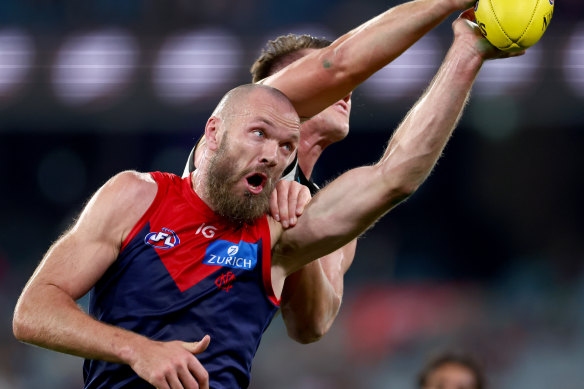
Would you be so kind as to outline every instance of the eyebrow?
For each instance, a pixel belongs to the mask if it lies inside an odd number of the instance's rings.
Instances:
[[[264,123],[271,127],[276,127],[272,121],[264,117],[258,116],[253,119],[253,121],[263,122]],[[300,136],[299,131],[295,131],[293,135],[291,135],[291,137],[294,141],[298,143],[300,139]]]

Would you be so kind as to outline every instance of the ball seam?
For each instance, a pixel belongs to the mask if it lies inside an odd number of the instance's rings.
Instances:
[[[498,18],[494,8],[491,0],[489,0],[488,3],[494,17],[497,22],[498,23],[496,23],[499,28],[511,43],[512,44],[514,43],[507,33],[503,28],[501,25],[500,21]]]
[[[540,0],[536,0],[536,3],[534,8],[533,6],[532,14],[523,32],[518,39],[518,42],[523,38],[528,29],[532,22],[538,8]]]

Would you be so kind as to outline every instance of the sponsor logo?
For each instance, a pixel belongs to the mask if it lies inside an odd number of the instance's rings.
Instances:
[[[231,256],[237,254],[239,250],[239,247],[236,245],[232,245],[234,246],[229,247],[227,251],[227,254]]]
[[[180,240],[175,232],[171,230],[163,227],[161,232],[151,232],[146,235],[144,239],[145,243],[156,248],[165,249],[170,249],[176,246],[180,243]]]
[[[197,228],[196,234],[201,234],[206,238],[213,238],[217,229],[217,228],[211,225],[206,226],[204,222],[198,229]]]
[[[228,267],[236,269],[251,270],[255,268],[257,261],[258,243],[250,243],[241,241],[236,245],[232,242],[222,240],[218,240],[209,244],[204,256],[203,263],[207,265],[211,265]]]
[[[543,21],[542,30],[543,31],[545,31],[547,28],[553,16],[553,10],[544,15]]]
[[[233,283],[236,279],[236,278],[233,272],[230,271],[228,272],[220,275],[215,281],[215,283],[219,289],[223,290],[227,292],[233,287]]]

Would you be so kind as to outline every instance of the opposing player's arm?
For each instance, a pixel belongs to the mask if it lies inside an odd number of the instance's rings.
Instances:
[[[304,344],[317,341],[328,332],[338,313],[341,305],[344,287],[344,275],[351,264],[355,254],[356,239],[336,251],[307,264],[295,272],[286,277],[281,296],[281,312],[289,336],[296,341]]]
[[[13,330],[17,339],[50,349],[91,359],[99,359],[112,362],[129,364],[142,377],[159,387],[165,387],[167,377],[161,376],[160,364],[175,363],[182,351],[192,358],[183,357],[189,364],[175,370],[184,382],[194,382],[197,373],[203,387],[207,387],[207,373],[189,351],[204,349],[209,341],[208,337],[200,344],[177,342],[162,343],[152,341],[138,334],[103,323],[91,317],[80,309],[75,301],[87,293],[117,258],[122,242],[150,205],[157,194],[157,185],[149,175],[132,172],[124,172],[111,179],[94,195],[81,214],[75,225],[60,238],[49,250],[22,292],[14,313]]]
[[[414,106],[395,132],[381,160],[374,165],[356,168],[340,176],[312,199],[295,228],[283,231],[274,243],[273,268],[280,268],[283,274],[273,271],[275,281],[291,273],[310,260],[320,257],[341,247],[362,233],[379,218],[415,191],[429,174],[442,151],[461,113],[472,85],[484,59],[509,56],[496,50],[485,41],[475,25],[460,17],[453,25],[455,34],[454,42],[436,76],[424,94]]]
[[[260,82],[274,87],[282,91],[292,102],[300,117],[310,118],[345,96],[375,72],[396,58],[425,34],[441,22],[454,11],[468,8],[475,1],[463,0],[415,0],[396,6],[372,19],[337,39],[328,47],[315,51]]]
[[[287,277],[284,284],[281,297],[281,305],[282,315],[289,337],[301,343],[310,343],[318,340],[328,331],[339,310],[343,294],[343,277],[352,262],[355,253],[356,241],[353,241],[333,253],[308,264]],[[295,226],[296,221],[311,198],[308,188],[295,181],[281,180],[272,193],[270,200],[271,216],[286,228]]]

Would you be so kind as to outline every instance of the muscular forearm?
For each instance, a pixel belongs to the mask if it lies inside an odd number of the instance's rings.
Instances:
[[[318,340],[327,333],[338,313],[343,295],[343,278],[354,257],[356,245],[356,239],[333,253],[308,264],[286,278],[283,291],[281,304],[282,310],[282,316],[287,328],[288,334],[291,338],[301,343],[310,343]]]
[[[374,18],[337,39],[328,47],[315,52],[289,66],[279,73],[267,79],[267,83],[283,91],[290,99],[301,117],[311,117],[347,94],[367,78],[397,57],[430,30],[439,24],[451,13],[473,2],[462,0],[416,0],[397,6]]]
[[[411,110],[395,132],[379,164],[390,186],[402,188],[401,192],[411,193],[417,189],[429,174],[443,150],[461,115],[473,83],[482,65],[482,58],[473,51],[465,48],[466,42],[455,42],[447,54],[443,63],[433,81],[425,93]]]
[[[455,23],[455,40],[435,78],[428,89],[416,104],[396,131],[384,155],[376,165],[356,168],[342,175],[325,188],[312,200],[295,228],[285,232],[275,251],[277,260],[285,264],[302,265],[304,261],[319,257],[342,246],[356,237],[392,208],[415,191],[429,174],[451,134],[463,109],[473,82],[485,58],[495,57],[497,53],[485,46],[478,30],[470,27],[467,21],[458,19]],[[296,270],[292,265],[288,270]]]
[[[83,312],[73,299],[56,286],[47,284],[29,286],[23,293],[18,302],[14,315],[13,328],[16,338],[22,341],[58,351],[90,359],[99,359],[111,362],[131,364],[134,347],[149,340],[140,335],[98,321]]]

